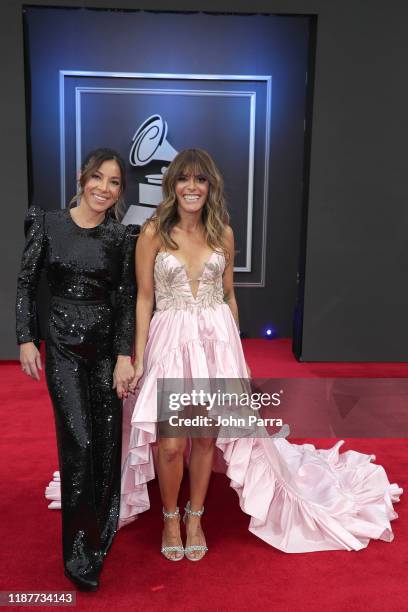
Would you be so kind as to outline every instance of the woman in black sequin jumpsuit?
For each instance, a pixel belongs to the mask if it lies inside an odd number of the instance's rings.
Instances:
[[[61,478],[63,556],[66,575],[82,590],[96,590],[104,556],[111,544],[117,528],[120,494],[121,428],[121,398],[127,395],[127,387],[134,374],[131,359],[134,336],[135,299],[134,260],[136,226],[123,226],[109,214],[123,192],[125,184],[124,163],[113,150],[100,149],[91,153],[85,161],[80,178],[79,204],[76,208],[47,212],[35,207],[30,208],[25,224],[26,239],[17,291],[17,334],[23,371],[39,380],[40,355],[35,345],[38,341],[35,296],[41,269],[45,267],[51,294],[51,305],[46,342],[46,380],[54,408]]]

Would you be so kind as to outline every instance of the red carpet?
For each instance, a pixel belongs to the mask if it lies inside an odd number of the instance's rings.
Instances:
[[[167,610],[221,611],[266,610],[297,612],[321,609],[329,611],[407,611],[408,525],[405,494],[395,508],[401,517],[392,523],[396,539],[393,543],[371,542],[367,549],[357,552],[338,551],[289,555],[275,550],[247,531],[248,517],[239,510],[236,494],[229,487],[225,476],[214,474],[209,492],[204,523],[210,551],[202,562],[192,563],[185,560],[175,564],[167,561],[159,554],[161,535],[161,511],[156,481],[150,488],[152,508],[133,524],[119,532],[102,574],[101,589],[98,593],[78,593],[76,610]],[[39,385],[23,376],[17,364],[9,362],[0,366],[2,402],[1,419],[2,448],[0,490],[2,508],[0,590],[70,590],[70,584],[63,576],[60,548],[60,512],[48,510],[43,491],[57,462],[52,411],[43,379]],[[288,341],[246,340],[245,351],[254,376],[365,376],[408,377],[408,364],[299,364],[292,358]],[[408,445],[405,439],[348,439],[342,450],[351,449],[377,455],[377,462],[385,466],[391,482],[396,482],[407,491]],[[320,447],[330,447],[335,440],[311,440]],[[182,501],[188,499],[185,485]]]

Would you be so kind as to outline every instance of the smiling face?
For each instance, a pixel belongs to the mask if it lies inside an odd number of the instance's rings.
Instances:
[[[122,188],[121,171],[117,162],[113,159],[104,161],[98,168],[93,171],[83,187],[83,191],[80,204],[89,210],[89,212],[98,213],[106,212],[110,208],[117,202],[121,194]]]
[[[191,170],[185,169],[182,174],[178,175],[175,185],[175,191],[179,208],[186,213],[196,213],[202,210],[207,200],[209,189],[209,183],[206,177],[201,174],[196,174]]]

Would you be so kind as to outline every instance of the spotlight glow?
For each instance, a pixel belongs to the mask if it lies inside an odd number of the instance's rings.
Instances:
[[[267,339],[272,339],[276,337],[276,331],[274,327],[272,326],[268,326],[263,328],[262,333],[263,337]]]

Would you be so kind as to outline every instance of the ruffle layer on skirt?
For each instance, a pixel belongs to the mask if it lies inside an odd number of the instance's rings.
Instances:
[[[370,539],[392,541],[393,537],[390,521],[398,517],[393,508],[403,491],[395,484],[390,484],[383,467],[372,463],[374,456],[351,451],[339,454],[339,450],[344,441],[339,441],[330,450],[318,450],[311,444],[296,445],[280,438],[265,438],[251,439],[245,438],[238,440],[217,440],[217,447],[222,450],[231,484],[238,494],[241,509],[251,517],[249,530],[268,543],[284,552],[293,553],[343,549],[356,550],[366,547]]]
[[[230,484],[237,492],[241,509],[250,516],[249,530],[272,546],[286,553],[296,553],[326,550],[358,550],[366,547],[372,538],[391,542],[393,537],[390,521],[399,517],[393,508],[403,491],[397,484],[390,484],[383,467],[372,463],[374,456],[351,451],[338,454],[343,441],[338,442],[329,450],[318,450],[311,444],[295,445],[281,439],[249,439],[234,440],[217,440],[217,446],[222,452],[227,465],[227,474],[231,480]],[[129,515],[121,518],[121,526],[133,521],[137,515],[150,507],[146,483],[154,477],[153,459],[151,455],[151,461],[142,463],[139,470],[135,461],[132,469],[139,484],[125,498]],[[46,496],[51,502],[49,508],[58,510],[61,506],[59,472],[54,472],[54,478],[46,490]]]
[[[61,497],[60,474],[59,470],[53,473],[53,479],[45,489],[45,498],[51,502],[48,506],[49,509],[61,509]]]
[[[403,492],[396,484],[390,484],[383,467],[373,464],[374,456],[351,451],[338,454],[343,441],[339,441],[330,450],[318,450],[311,444],[295,445],[281,438],[253,438],[225,439],[217,438],[216,447],[222,453],[230,483],[237,492],[241,509],[251,517],[249,530],[262,539],[282,551],[291,553],[341,549],[356,550],[366,547],[370,539],[393,540],[390,521],[398,517],[392,506]],[[193,340],[171,351],[155,364],[143,380],[136,404],[134,398],[125,401],[125,413],[134,410],[130,420],[131,426],[124,439],[124,445],[129,451],[123,462],[120,526],[126,525],[150,507],[146,483],[155,477],[153,454],[153,446],[156,441],[156,416],[153,409],[157,403],[157,378],[231,378],[243,376],[245,362],[237,364],[238,371],[233,369],[238,360],[227,342]]]
[[[203,340],[196,339],[188,342],[170,351],[157,362],[140,382],[140,389],[135,403],[135,397],[129,396],[124,403],[123,434],[122,448],[127,450],[127,455],[122,456],[122,478],[120,527],[134,519],[136,515],[150,508],[146,482],[154,479],[155,475],[152,445],[156,442],[157,412],[157,379],[166,378],[184,379],[239,378],[245,376],[245,361],[242,357],[242,363],[238,362],[230,343],[217,340]]]

